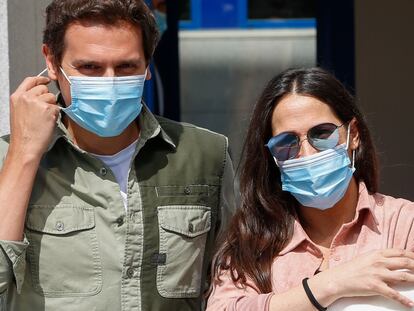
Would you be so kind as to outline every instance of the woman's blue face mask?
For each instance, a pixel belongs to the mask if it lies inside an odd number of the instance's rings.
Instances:
[[[298,201],[302,206],[317,208],[323,210],[333,207],[344,195],[355,170],[354,163],[355,154],[353,151],[353,156],[352,167],[348,154],[348,150],[350,134],[350,126],[348,126],[347,137],[347,141],[345,144],[337,145],[339,140],[338,126],[330,126],[330,130],[319,125],[310,129],[307,136],[309,142],[318,150],[324,149],[317,153],[306,157],[296,158],[300,148],[298,140],[286,140],[282,143],[276,144],[269,141],[267,145],[273,156],[281,174],[282,189],[291,193]],[[284,144],[286,148],[275,149],[275,146],[281,146]],[[288,158],[285,160],[280,160],[280,158]]]

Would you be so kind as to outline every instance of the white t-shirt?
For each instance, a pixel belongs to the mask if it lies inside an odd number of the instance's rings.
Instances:
[[[120,191],[125,209],[127,210],[128,206],[127,197],[127,186],[128,182],[129,170],[132,158],[136,148],[137,140],[130,145],[116,154],[108,156],[106,155],[102,155],[92,154],[106,164],[110,168],[114,175],[120,187]]]

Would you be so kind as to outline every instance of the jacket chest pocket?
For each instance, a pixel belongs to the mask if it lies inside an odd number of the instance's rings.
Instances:
[[[157,287],[160,295],[166,298],[177,298],[196,297],[200,296],[202,271],[205,248],[208,233],[211,228],[211,207],[192,205],[171,205],[169,206],[159,206],[158,211],[159,233],[159,262],[157,268]]]
[[[102,286],[102,273],[95,227],[95,220],[93,208],[66,205],[57,207],[43,206],[33,206],[29,209],[26,224],[26,234],[30,243],[28,253],[31,276],[34,289],[41,294],[48,297],[83,296],[94,295],[100,291]]]

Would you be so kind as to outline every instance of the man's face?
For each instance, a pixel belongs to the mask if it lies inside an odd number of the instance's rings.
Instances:
[[[115,25],[107,25],[95,23],[76,23],[69,25],[66,31],[64,40],[65,46],[62,57],[61,64],[62,68],[68,76],[112,77],[117,76],[141,75],[145,73],[146,68],[141,29],[126,22],[120,22]],[[53,80],[57,80],[67,107],[71,102],[70,84],[57,66],[53,62],[53,58],[47,46],[43,46],[43,50],[49,70],[49,77]],[[150,78],[149,72],[146,79]]]

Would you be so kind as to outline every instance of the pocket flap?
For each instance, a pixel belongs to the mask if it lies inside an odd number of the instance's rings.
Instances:
[[[211,208],[205,206],[183,205],[172,205],[170,206],[162,206],[158,207],[158,217],[160,226],[164,229],[190,237],[195,237],[209,231],[211,227]]]
[[[191,196],[198,196],[202,195],[209,196],[209,186],[207,185],[189,185],[185,186],[160,186],[156,187],[156,193],[158,197],[170,197]]]
[[[39,205],[29,207],[26,223],[26,227],[31,230],[50,234],[61,235],[76,231],[79,231],[93,228],[95,225],[94,212],[93,208],[87,207],[80,207],[68,205],[62,206],[37,206]]]

